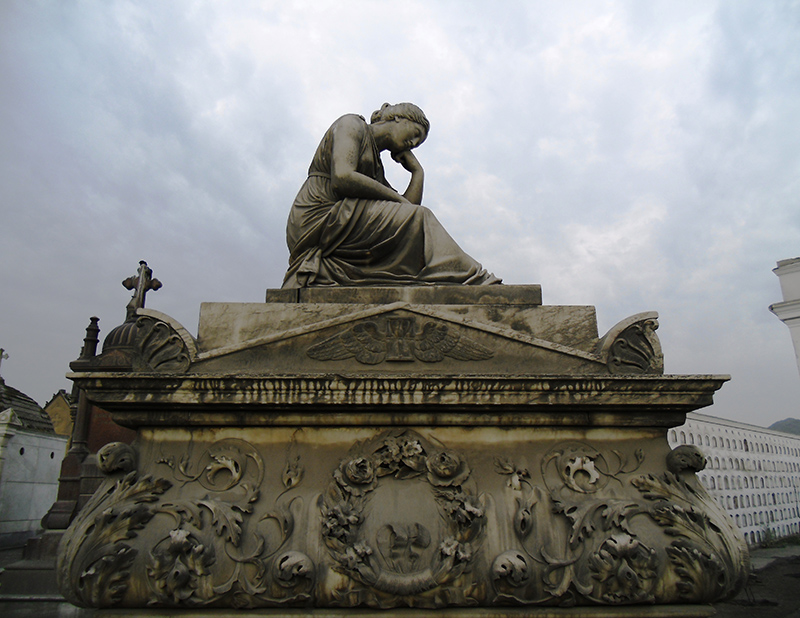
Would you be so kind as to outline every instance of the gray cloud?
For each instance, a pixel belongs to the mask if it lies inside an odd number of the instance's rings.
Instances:
[[[792,2],[607,2],[599,3],[505,3],[498,10],[480,2],[423,2],[387,3],[127,3],[5,2],[0,9],[0,187],[2,218],[0,229],[0,344],[12,356],[1,366],[5,380],[41,401],[68,384],[63,375],[79,350],[88,316],[99,315],[104,333],[121,321],[129,293],[119,284],[145,258],[166,286],[147,301],[194,331],[201,301],[260,302],[266,287],[279,287],[286,264],[284,229],[287,211],[324,129],[343,112],[369,113],[384,101],[413,100],[424,107],[434,128],[418,155],[427,171],[426,201],[461,245],[510,283],[542,283],[546,303],[596,305],[601,332],[633,312],[658,309],[668,372],[733,374],[717,398],[716,415],[765,424],[796,414],[800,385],[788,331],[766,308],[781,299],[774,262],[800,254],[800,213],[798,209],[800,80],[798,11]],[[391,169],[393,182],[403,183],[403,171]]]

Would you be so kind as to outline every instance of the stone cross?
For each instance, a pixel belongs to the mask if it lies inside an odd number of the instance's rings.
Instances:
[[[136,310],[145,307],[145,295],[150,290],[155,291],[162,287],[162,283],[158,279],[152,278],[152,271],[147,265],[146,261],[139,261],[138,275],[134,277],[128,277],[121,283],[125,288],[134,291],[133,295],[127,306],[127,310],[126,321],[130,321],[135,320]]]

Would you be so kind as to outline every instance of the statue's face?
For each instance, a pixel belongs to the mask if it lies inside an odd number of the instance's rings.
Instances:
[[[392,153],[397,153],[413,149],[420,145],[426,139],[426,133],[424,127],[405,118],[396,118],[390,123],[391,129],[391,144],[390,149]]]

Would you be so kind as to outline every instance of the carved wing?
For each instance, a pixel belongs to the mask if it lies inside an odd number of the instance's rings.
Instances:
[[[493,351],[468,338],[450,330],[448,326],[440,323],[428,322],[422,327],[422,331],[415,340],[414,351],[416,358],[424,362],[439,362],[446,356],[460,360],[480,360],[487,359],[493,356]]]
[[[355,357],[358,362],[371,365],[381,363],[386,356],[387,346],[385,339],[374,322],[366,322],[358,324],[343,332],[310,347],[307,352],[308,356],[317,360],[342,360]]]

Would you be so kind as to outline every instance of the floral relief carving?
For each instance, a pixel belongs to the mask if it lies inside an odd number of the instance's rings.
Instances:
[[[629,534],[625,533],[616,533],[608,537],[596,552],[589,556],[588,564],[592,574],[592,578],[596,580],[597,596],[605,602],[614,604],[644,602],[651,602],[654,598],[652,593],[656,582],[658,562],[656,552]]]
[[[127,445],[109,444],[98,453],[98,465],[109,477],[68,531],[59,561],[59,577],[71,603],[95,607],[236,608],[308,607],[434,608],[495,605],[548,606],[714,602],[736,592],[746,576],[746,547],[728,518],[694,476],[706,462],[698,448],[684,445],[666,454],[660,465],[633,445],[566,441],[542,451],[520,449],[492,457],[490,452],[469,460],[460,452],[410,429],[393,429],[359,443],[325,467],[309,469],[294,440],[270,460],[246,440],[227,438],[197,448],[190,445],[166,451],[171,455],[153,461],[157,474],[143,475],[137,471],[138,451]],[[490,488],[485,495],[477,490],[477,477]],[[501,521],[498,533],[487,533],[488,524]],[[325,478],[321,494],[312,487]]]
[[[521,491],[523,484],[530,485],[529,480],[531,476],[527,466],[527,462],[524,459],[519,465],[515,464],[512,460],[506,457],[495,457],[494,462],[495,471],[500,474],[510,476],[506,485],[516,491]]]
[[[254,508],[259,499],[265,473],[263,458],[255,448],[244,440],[226,439],[214,444],[194,460],[187,453],[177,462],[169,458],[160,461],[172,469],[176,479],[184,483],[196,483],[211,492],[201,498],[187,499],[163,504],[160,511],[173,515],[176,526],[151,552],[149,574],[155,604],[186,606],[213,606],[229,599],[234,606],[244,608],[308,602],[315,575],[313,564],[302,552],[286,552],[279,554],[294,531],[293,505],[299,498],[276,503],[274,508],[253,521]],[[287,460],[279,477],[285,489],[279,497],[298,485],[302,474],[298,456]],[[218,576],[212,583],[207,566],[215,564],[214,574],[225,574],[222,581]]]
[[[317,568],[308,556],[287,546],[294,532],[296,514],[302,507],[302,498],[289,495],[303,475],[298,455],[272,470],[275,483],[284,487],[272,506],[263,505],[257,512],[267,471],[262,456],[250,443],[239,439],[226,439],[214,443],[193,456],[190,448],[179,456],[162,458],[155,463],[169,468],[174,479],[139,477],[135,469],[137,453],[128,445],[112,444],[103,448],[98,455],[100,469],[112,475],[84,508],[67,535],[68,541],[59,572],[63,588],[73,603],[93,607],[140,606],[144,599],[147,605],[170,607],[263,607],[307,604],[312,597]],[[133,574],[141,584],[132,588],[130,584]],[[131,600],[126,596],[129,592],[137,597]]]
[[[512,477],[515,472],[520,480],[506,485],[517,494],[513,528],[520,548],[502,553],[495,560],[493,567],[493,583],[497,602],[520,604],[593,604],[651,602],[658,561],[654,550],[646,546],[636,535],[632,520],[642,509],[635,499],[615,497],[624,487],[625,478],[640,467],[644,459],[642,451],[637,449],[631,456],[613,448],[603,452],[589,444],[580,442],[567,442],[556,445],[541,458],[542,488],[528,475],[518,474],[524,467],[509,460],[495,460],[496,473]]]
[[[707,603],[724,598],[738,590],[746,576],[746,547],[730,521],[696,479],[695,473],[703,468],[705,459],[697,447],[679,447],[667,455],[663,474],[638,474],[645,458],[640,450],[629,453],[611,448],[601,450],[580,441],[557,444],[541,459],[542,489],[535,480],[507,484],[516,504],[513,527],[518,546],[496,556],[492,569],[492,583],[496,602],[525,605],[536,604],[559,604]],[[496,473],[509,476],[522,466],[507,460],[495,466]],[[639,495],[629,493],[632,486]]]
[[[186,529],[175,529],[169,532],[169,536],[156,546],[152,552],[147,574],[152,582],[155,595],[154,604],[177,605],[191,605],[195,601],[202,601],[213,595],[212,591],[208,589],[210,577],[210,568],[215,562],[214,549],[198,542]]]
[[[441,607],[449,604],[468,605],[474,594],[474,583],[467,578],[475,553],[483,538],[485,529],[485,513],[482,499],[469,484],[471,472],[466,460],[455,452],[434,447],[413,431],[394,431],[376,438],[340,462],[320,503],[323,539],[338,571],[348,577],[349,583],[336,593],[336,604],[344,606],[367,605],[377,607]],[[418,517],[413,511],[402,520],[403,514],[383,511],[371,499],[384,483],[410,483],[421,505]],[[425,501],[433,505],[433,511],[425,512]]]

